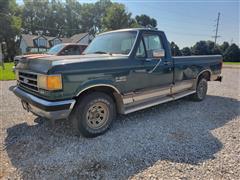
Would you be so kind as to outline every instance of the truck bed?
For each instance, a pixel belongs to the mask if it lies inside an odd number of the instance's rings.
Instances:
[[[196,78],[198,74],[202,71],[210,70],[209,71],[210,73],[212,78],[216,77],[221,74],[222,58],[222,56],[220,55],[209,55],[205,56],[199,55],[201,56],[183,56],[173,57],[174,67],[174,81],[186,80],[194,78]]]

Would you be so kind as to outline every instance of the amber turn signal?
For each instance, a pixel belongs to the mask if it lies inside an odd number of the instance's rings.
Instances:
[[[46,90],[61,90],[62,88],[62,79],[61,75],[39,75],[38,78],[38,87]]]

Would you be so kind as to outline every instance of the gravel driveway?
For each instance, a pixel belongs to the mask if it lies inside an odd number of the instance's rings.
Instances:
[[[1,97],[0,101],[1,109],[0,119],[1,123],[1,159],[0,163],[1,169],[0,178],[7,179],[23,178],[28,179],[139,179],[240,179],[240,86],[239,81],[240,69],[223,69],[224,79],[222,83],[214,82],[209,83],[208,97],[203,102],[194,102],[184,99],[168,103],[127,115],[118,118],[111,129],[105,134],[93,139],[72,136],[70,124],[66,121],[58,121],[54,127],[47,121],[36,117],[24,111],[16,97],[8,90],[16,83],[12,81],[0,82]]]

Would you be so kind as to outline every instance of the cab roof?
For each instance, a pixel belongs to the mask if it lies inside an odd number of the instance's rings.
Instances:
[[[159,32],[164,32],[157,29],[149,28],[127,28],[125,29],[121,29],[110,31],[104,32],[98,35],[100,35],[109,33],[118,32],[133,31],[149,31],[154,32],[158,31]]]

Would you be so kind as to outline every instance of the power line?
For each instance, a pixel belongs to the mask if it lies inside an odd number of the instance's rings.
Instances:
[[[201,17],[194,15],[191,14],[187,15],[181,12],[172,11],[160,10],[163,11],[168,14],[168,16],[163,18],[166,19],[173,20],[179,22],[179,20],[177,19],[173,19],[169,18],[169,15],[173,14],[178,15],[175,17],[182,18],[188,18],[188,20],[184,19],[184,23],[185,22],[190,23],[196,23],[196,19],[202,18]],[[200,23],[200,25],[209,26],[209,24],[207,23]],[[181,20],[181,24],[183,21],[183,20]]]
[[[167,30],[167,33],[176,34],[184,35],[189,36],[200,36],[207,37],[211,37],[211,35],[209,34],[201,34],[191,33],[187,33],[176,31],[171,31]]]
[[[220,11],[218,14],[216,27],[215,34],[213,37],[214,39],[214,43],[216,46],[217,38],[221,37],[218,35],[218,31],[220,16]]]

